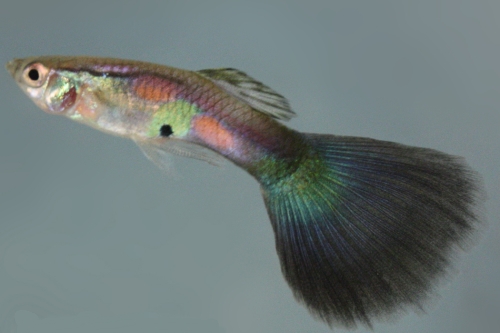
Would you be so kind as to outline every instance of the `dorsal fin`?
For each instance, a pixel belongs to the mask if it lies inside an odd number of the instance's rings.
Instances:
[[[210,80],[233,96],[246,103],[256,110],[266,114],[274,118],[281,120],[288,120],[296,115],[292,110],[287,99],[267,86],[249,76],[245,73],[236,69],[230,68],[223,68],[219,69],[209,69],[201,70],[197,72]]]

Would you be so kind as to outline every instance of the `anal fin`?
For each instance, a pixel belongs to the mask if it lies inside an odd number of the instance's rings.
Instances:
[[[156,139],[140,140],[134,140],[148,159],[158,166],[160,169],[168,171],[172,170],[172,165],[170,155],[171,154],[202,160],[216,166],[221,166],[225,160],[222,156],[209,149],[188,141],[174,138],[154,138]]]

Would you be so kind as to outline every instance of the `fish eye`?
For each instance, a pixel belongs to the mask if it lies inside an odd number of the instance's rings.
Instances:
[[[26,67],[23,74],[24,80],[27,84],[33,87],[40,87],[44,82],[48,72],[48,70],[46,67],[39,63],[33,63],[35,64],[31,64]]]
[[[28,73],[28,77],[33,81],[38,81],[40,75],[39,74],[38,70],[36,69],[30,69]]]

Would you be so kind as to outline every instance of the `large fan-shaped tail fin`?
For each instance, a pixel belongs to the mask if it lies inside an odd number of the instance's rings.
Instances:
[[[481,194],[478,175],[466,166],[462,159],[429,149],[411,147],[395,143],[363,138],[306,134],[307,141],[312,147],[310,157],[294,173],[271,184],[262,186],[263,197],[274,228],[277,249],[283,273],[298,300],[304,303],[314,315],[331,325],[336,324],[353,328],[358,322],[370,326],[373,318],[393,315],[410,307],[420,307],[422,302],[432,291],[438,278],[446,271],[452,251],[467,241],[477,226],[476,207]]]

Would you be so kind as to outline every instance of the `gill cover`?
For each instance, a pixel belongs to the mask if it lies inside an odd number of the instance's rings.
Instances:
[[[46,88],[45,97],[45,101],[50,112],[55,113],[60,113],[64,111],[73,106],[76,100],[77,94],[77,89],[74,81],[67,77],[54,73],[50,78]]]

